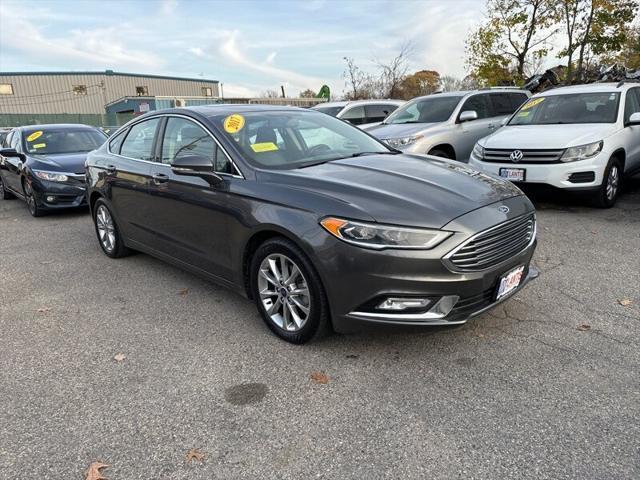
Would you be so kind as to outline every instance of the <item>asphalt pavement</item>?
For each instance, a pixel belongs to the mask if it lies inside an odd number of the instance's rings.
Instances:
[[[110,466],[101,472],[109,480],[160,479],[608,479],[640,479],[640,178],[636,177],[613,210],[595,210],[566,195],[530,191],[538,209],[539,245],[534,260],[542,275],[514,298],[458,329],[382,329],[349,335],[335,335],[305,346],[289,345],[270,334],[250,301],[142,253],[116,261],[101,253],[87,211],[74,211],[32,219],[21,200],[0,201],[0,479],[82,479],[91,462],[100,461]],[[192,448],[205,457],[185,460]]]

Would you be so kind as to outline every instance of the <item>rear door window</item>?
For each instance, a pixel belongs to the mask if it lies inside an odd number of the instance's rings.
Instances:
[[[341,119],[346,120],[355,125],[359,125],[365,123],[365,112],[363,106],[354,106],[345,111],[341,116]]]
[[[120,153],[123,156],[140,160],[153,161],[154,157],[154,143],[155,135],[160,119],[158,118],[154,118],[140,122],[132,126],[129,131],[121,146]]]
[[[117,154],[120,154],[120,149],[127,132],[126,128],[125,130],[119,133],[111,139],[110,138],[109,144],[109,148],[110,152]]]
[[[380,122],[384,120],[388,115],[397,109],[397,105],[387,104],[372,104],[370,105],[365,105],[366,123]]]
[[[510,115],[516,111],[517,109],[527,98],[526,94],[512,93],[508,93],[492,93],[490,96],[493,109],[493,113],[492,116],[499,116]]]
[[[460,112],[469,111],[476,111],[479,119],[490,118],[488,117],[493,116],[491,112],[491,108],[487,94],[479,94],[471,97],[466,100],[461,108]]]

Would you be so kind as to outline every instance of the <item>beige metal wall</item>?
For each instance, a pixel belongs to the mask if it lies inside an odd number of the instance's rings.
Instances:
[[[96,114],[105,114],[105,104],[125,96],[136,96],[136,86],[148,86],[148,96],[203,96],[202,87],[211,87],[213,99],[218,96],[218,83],[211,81],[188,80],[130,76],[115,73],[111,75],[100,73],[91,74],[0,75],[0,84],[10,83],[13,87],[13,95],[0,95],[0,114],[15,113],[32,113],[55,114],[63,113]],[[87,95],[77,95],[73,93],[73,85],[87,85]]]

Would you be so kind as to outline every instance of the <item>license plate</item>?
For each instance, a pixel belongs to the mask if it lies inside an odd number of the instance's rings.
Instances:
[[[496,301],[499,300],[518,288],[521,283],[524,274],[525,266],[521,265],[511,270],[502,276],[499,281],[498,286],[496,297]]]
[[[513,181],[525,181],[526,177],[526,169],[516,168],[499,168],[499,176],[508,180]]]

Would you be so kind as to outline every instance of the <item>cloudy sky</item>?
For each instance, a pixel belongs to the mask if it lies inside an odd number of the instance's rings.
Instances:
[[[416,70],[426,68],[457,76],[464,76],[464,41],[470,29],[482,19],[483,0],[264,0],[260,1],[162,0],[67,0],[0,0],[0,71],[93,70],[111,69],[128,72],[200,77],[223,81],[225,96],[249,96],[284,85],[291,97],[307,87],[316,90],[326,82],[337,95],[344,89],[343,73],[345,56],[352,57],[364,68],[374,71],[373,58],[391,58],[403,42],[411,41],[415,47],[413,66]]]

